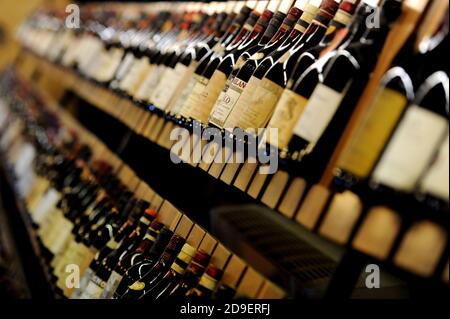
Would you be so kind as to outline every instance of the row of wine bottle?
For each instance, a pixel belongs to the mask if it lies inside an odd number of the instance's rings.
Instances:
[[[141,181],[136,187],[125,181],[124,173],[129,173],[123,163],[118,169],[109,164],[110,152],[99,157],[95,149],[100,144],[84,144],[83,132],[70,125],[73,120],[67,119],[60,109],[51,109],[39,95],[11,69],[0,75],[0,147],[14,171],[18,193],[24,199],[36,232],[40,238],[55,286],[62,290],[66,297],[88,299],[109,298],[158,300],[181,297],[223,298],[244,297],[279,298],[284,297],[284,292],[231,253],[200,227],[188,219]],[[78,283],[71,275],[74,270],[75,266],[81,277]]]
[[[279,148],[284,157],[300,162],[296,173],[314,181],[320,177],[354,106],[365,85],[390,28],[400,12],[401,1],[384,1],[380,9],[377,1],[300,0],[295,2],[287,1],[242,1],[196,5],[171,4],[134,13],[133,7],[121,10],[110,7],[87,6],[81,9],[82,24],[80,29],[68,29],[59,15],[38,13],[22,26],[18,36],[25,46],[55,62],[74,69],[85,77],[106,86],[131,99],[138,105],[156,112],[180,125],[191,127],[193,121],[219,128],[227,132],[236,128],[244,130],[270,128],[278,129],[278,139],[267,136],[262,140]],[[371,17],[376,17],[376,23],[370,23]]]
[[[391,29],[404,7],[412,1],[386,0],[302,0],[284,1],[237,1],[202,3],[156,3],[143,7],[112,4],[82,6],[80,29],[65,28],[64,13],[46,10],[39,11],[22,25],[18,36],[23,45],[32,51],[130,99],[137,105],[179,125],[190,128],[196,123],[221,129],[224,134],[236,128],[249,132],[259,128],[274,128],[279,131],[276,138],[264,133],[262,147],[273,145],[279,148],[281,156],[297,163],[292,172],[313,184],[320,179],[333,153],[377,62],[377,58]],[[413,4],[423,10],[422,18],[384,76],[378,92],[354,136],[338,162],[333,185],[365,192],[369,189],[410,192],[419,189],[422,198],[441,209],[448,200],[448,153],[446,149],[448,102],[448,75],[445,65],[448,21],[446,12],[436,18],[442,20],[436,32],[426,39],[420,39],[418,29],[433,1],[423,0]]]
[[[86,6],[82,8],[82,24],[80,29],[66,29],[61,15],[41,11],[24,23],[19,36],[24,45],[55,62],[74,69],[82,75],[131,99],[139,105],[181,125],[192,126],[192,121],[226,130],[238,127],[244,130],[260,128],[277,128],[279,133],[275,141],[266,133],[264,141],[280,148],[282,156],[298,161],[293,173],[301,176],[311,182],[318,182],[368,81],[389,31],[401,12],[402,1],[310,1],[246,1],[200,4],[156,4],[146,7]],[[348,188],[360,195],[377,192],[386,198],[413,191],[419,200],[436,211],[448,210],[448,74],[445,61],[448,36],[448,13],[437,15],[442,21],[435,32],[425,39],[419,37],[419,26],[428,13],[424,10],[417,26],[393,61],[357,130],[338,161],[333,184],[339,189]],[[427,1],[419,1],[424,9],[429,8],[433,1],[426,7]]]

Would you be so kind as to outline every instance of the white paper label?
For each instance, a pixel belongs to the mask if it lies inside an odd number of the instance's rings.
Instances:
[[[143,100],[150,102],[150,97],[153,92],[154,89],[158,83],[161,75],[164,70],[162,66],[158,65],[153,67],[144,80],[138,90],[136,96],[144,96]]]
[[[316,143],[321,136],[334,115],[342,99],[342,94],[322,84],[318,84],[307,104],[297,124],[294,129],[295,134],[312,143]]]
[[[172,113],[177,115],[180,111],[193,89],[193,88],[197,82],[197,77],[198,77],[195,73],[192,78],[189,81],[186,86],[183,90],[180,96],[172,109]]]
[[[421,183],[420,188],[423,192],[448,201],[449,195],[449,137],[447,136],[444,142],[440,148],[436,159],[425,175]]]
[[[47,192],[39,203],[35,210],[32,213],[34,221],[39,224],[45,217],[46,215],[52,211],[52,208],[54,208],[59,200],[61,196],[61,194],[56,190],[52,188],[47,191]]]
[[[236,77],[231,77],[227,82],[224,88],[220,94],[218,98],[216,103],[213,108],[210,115],[209,122],[221,128],[223,128],[226,121],[232,110],[236,104],[243,91],[248,83]]]
[[[373,181],[395,188],[406,191],[412,190],[416,184],[418,179],[430,161],[438,144],[447,128],[447,122],[445,118],[418,106],[413,105],[408,108],[404,116],[393,135],[388,145],[373,174]]]
[[[205,89],[206,85],[207,85],[209,80],[206,78],[202,76],[196,76],[196,82],[192,89],[192,90],[183,106],[182,107],[178,113],[186,118],[191,118],[191,110],[195,108],[197,106],[201,107],[202,101],[202,93]]]
[[[174,69],[170,69],[165,72],[161,80],[155,90],[153,95],[151,99],[155,106],[160,109],[165,110],[168,104],[187,68],[184,64],[178,63]]]
[[[265,78],[261,79],[252,76],[245,90],[242,94],[238,102],[233,109],[230,115],[226,121],[224,126],[230,128],[239,127],[245,130],[249,129],[256,129],[265,127],[275,107],[278,100],[283,92],[283,88],[272,81]]]
[[[123,79],[128,71],[129,71],[134,62],[135,58],[133,54],[128,52],[120,64],[117,72],[116,79],[119,80]]]

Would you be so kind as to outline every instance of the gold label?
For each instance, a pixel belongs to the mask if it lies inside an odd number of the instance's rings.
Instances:
[[[344,150],[338,162],[337,166],[361,178],[366,178],[371,171],[373,166],[399,118],[407,104],[407,100],[405,96],[395,91],[388,88],[384,88],[379,92],[371,106],[368,110],[348,145]]]
[[[208,289],[213,291],[215,289],[217,281],[208,275],[206,274],[204,274],[201,278],[199,284],[200,285],[207,288]]]
[[[265,135],[266,139],[266,142],[276,146],[281,149],[287,147],[293,134],[293,130],[305,107],[308,100],[296,93],[288,89],[285,89],[282,94],[279,101],[276,106],[274,113],[269,122],[267,128],[277,128],[278,130],[278,144],[276,144],[277,141],[270,141],[269,135]]]
[[[341,9],[339,9],[336,13],[333,19],[338,22],[342,24],[347,26],[348,25],[351,23],[352,19],[353,16],[349,13]]]
[[[137,291],[139,290],[143,290],[145,286],[145,283],[143,282],[138,281],[134,282],[131,286],[130,284],[129,289]]]
[[[225,123],[225,127],[231,127],[229,128],[239,127],[243,129],[253,128],[255,129],[265,127],[270,116],[271,115],[276,104],[283,91],[283,88],[271,81],[265,78],[260,80],[255,77],[252,77],[233,110]]]

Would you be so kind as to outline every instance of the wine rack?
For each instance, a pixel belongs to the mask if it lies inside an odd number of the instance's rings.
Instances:
[[[445,212],[433,210],[433,206],[418,200],[416,194],[408,193],[399,200],[385,197],[375,192],[360,192],[333,179],[338,160],[354,134],[375,95],[383,76],[415,28],[428,1],[419,1],[405,1],[400,17],[387,36],[375,66],[342,134],[334,137],[338,142],[331,157],[326,159],[326,168],[318,178],[311,178],[299,163],[278,156],[279,169],[273,174],[262,174],[258,171],[265,164],[259,164],[248,155],[243,163],[211,163],[203,158],[197,161],[192,150],[197,147],[203,150],[207,143],[196,132],[196,128],[201,133],[210,126],[175,117],[154,105],[137,102],[125,94],[101,84],[84,75],[83,67],[66,68],[24,47],[15,62],[15,67],[27,81],[35,82],[35,90],[42,93],[55,112],[61,114],[68,126],[74,127],[88,144],[101,146],[95,153],[111,162],[123,181],[141,197],[149,199],[162,214],[165,224],[176,226],[185,238],[196,232],[204,234],[210,232],[227,248],[234,252],[226,267],[231,281],[249,297],[283,297],[286,290],[288,296],[324,297],[349,297],[361,283],[361,274],[367,264],[374,264],[403,281],[413,294],[448,295],[448,204]],[[175,142],[170,137],[175,128],[185,129],[191,152],[185,153],[179,152],[174,148]],[[436,1],[427,11],[426,24],[420,25],[419,35],[432,34],[422,25],[433,25],[428,17],[447,9]],[[201,154],[212,159],[216,156],[207,149]],[[199,235],[191,238],[197,248],[200,244]],[[181,160],[179,164],[172,163],[174,158]]]
[[[29,52],[22,52],[26,59],[32,59],[41,73],[64,83],[63,87],[77,97],[87,103],[86,108],[93,107],[127,127],[121,132],[126,132],[126,128],[148,142],[153,148],[159,164],[165,163],[182,172],[191,172],[183,178],[195,178],[210,185],[211,181],[225,193],[232,193],[231,199],[236,201],[262,204],[276,216],[277,220],[284,219],[290,224],[298,224],[304,232],[312,232],[329,241],[335,250],[338,244],[341,250],[337,259],[329,261],[334,264],[333,271],[329,270],[326,277],[331,281],[325,295],[336,297],[351,294],[365,265],[372,263],[379,265],[390,273],[394,274],[406,282],[437,291],[447,290],[448,246],[447,235],[448,229],[441,216],[413,214],[407,216],[382,207],[376,207],[373,211],[362,210],[362,200],[356,195],[348,191],[342,193],[320,183],[308,186],[306,181],[297,176],[290,176],[287,171],[280,171],[270,179],[277,181],[276,186],[271,186],[256,172],[256,166],[245,163],[240,168],[233,164],[219,172],[213,165],[186,163],[178,165],[170,165],[169,151],[174,142],[169,140],[169,133],[175,124],[152,112],[146,124],[142,120],[146,112],[131,101],[73,72],[51,63]],[[392,229],[389,236],[381,238],[374,225],[384,222],[397,225],[408,225]],[[421,238],[436,230],[437,241],[447,243],[436,248],[435,242],[421,244]],[[177,203],[181,207],[190,205],[196,199],[186,200],[187,196]],[[414,241],[419,249],[414,256],[407,253]],[[166,184],[166,196],[179,199]],[[246,166],[253,166],[240,177],[239,172],[246,170]],[[195,221],[195,209],[185,208],[192,214]],[[120,141],[111,142],[111,147],[118,147]],[[207,223],[202,216],[198,217],[203,223]],[[108,136],[107,131],[99,133]],[[287,271],[291,273],[295,267]]]

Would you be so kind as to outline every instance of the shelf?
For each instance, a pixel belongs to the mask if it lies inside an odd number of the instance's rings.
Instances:
[[[226,166],[186,163],[176,165],[169,160],[172,143],[168,137],[175,124],[156,113],[147,112],[126,98],[79,76],[71,70],[64,69],[34,55],[23,53],[35,60],[43,72],[63,83],[66,90],[71,92],[84,104],[77,110],[81,113],[80,120],[89,118],[89,112],[102,114],[103,123],[83,123],[96,134],[134,170],[138,176],[152,185],[195,220],[207,226],[210,221],[206,213],[219,202],[220,197],[224,196],[224,202],[263,204],[278,223],[287,223],[295,227],[292,231],[299,235],[308,233],[335,247],[341,247],[337,258],[338,268],[347,259],[355,256],[359,264],[375,263],[382,268],[394,273],[407,282],[421,286],[426,282],[435,287],[447,287],[448,280],[444,275],[448,268],[448,228],[430,220],[426,215],[415,218],[412,223],[404,215],[381,205],[367,209],[356,195],[350,192],[337,193],[322,185],[307,185],[305,180],[281,170],[271,177],[254,174],[256,166],[247,163],[239,167],[230,163]],[[189,182],[194,179],[201,190],[191,190]],[[165,180],[168,171],[177,180]],[[376,225],[389,225],[393,227],[382,228]],[[328,249],[321,245],[320,249],[323,253]],[[315,241],[308,237],[308,243]],[[339,273],[333,277],[341,277]]]

